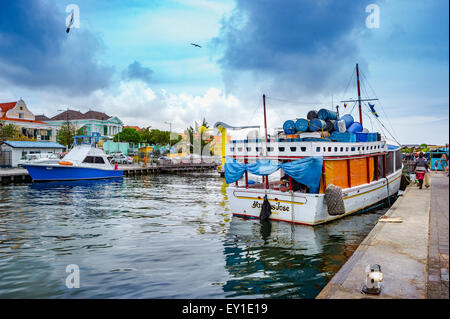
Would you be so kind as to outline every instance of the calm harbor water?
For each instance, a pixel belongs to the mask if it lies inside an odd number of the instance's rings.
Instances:
[[[313,227],[276,222],[261,223],[256,220],[246,220],[232,216],[225,193],[226,185],[221,178],[202,175],[181,176],[171,175],[157,175],[106,181],[47,183],[0,186],[0,298],[314,298],[351,255],[384,211],[380,210],[348,217],[323,226]],[[66,288],[66,266],[74,263],[80,268],[80,288]]]

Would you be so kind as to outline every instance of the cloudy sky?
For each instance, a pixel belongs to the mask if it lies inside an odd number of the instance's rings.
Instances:
[[[267,96],[269,133],[282,125],[285,120],[304,117],[309,110],[341,105],[340,111],[359,115],[351,102],[344,110],[342,100],[356,98],[355,63],[360,65],[363,97],[380,98],[374,103],[384,129],[363,105],[363,125],[370,130],[387,130],[401,143],[421,143],[440,144],[448,142],[449,106],[449,33],[448,2],[440,0],[356,0],[352,1],[324,0],[127,0],[70,0],[0,1],[0,102],[8,102],[23,98],[33,113],[53,116],[66,107],[84,112],[91,109],[117,116],[127,125],[149,126],[167,130],[170,121],[174,130],[180,131],[204,117],[211,125],[217,121],[223,121],[232,125],[263,125],[262,94]],[[66,33],[67,7],[70,3],[79,7],[79,26]],[[367,11],[367,5],[375,5],[379,10],[378,26],[373,11]]]

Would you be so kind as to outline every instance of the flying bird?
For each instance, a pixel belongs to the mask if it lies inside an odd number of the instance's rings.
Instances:
[[[67,27],[66,32],[67,33],[69,33],[70,29],[72,26],[74,22],[74,12],[72,12],[70,21]]]
[[[191,45],[201,48],[201,46],[197,44],[193,43],[191,43]]]

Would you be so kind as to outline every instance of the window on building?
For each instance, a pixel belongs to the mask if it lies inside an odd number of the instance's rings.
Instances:
[[[22,119],[24,118],[24,113],[19,113],[19,118]]]

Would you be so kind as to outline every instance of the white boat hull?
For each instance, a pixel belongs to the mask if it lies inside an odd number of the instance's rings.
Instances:
[[[397,193],[399,189],[402,171],[398,170],[385,178],[382,178],[377,181],[342,190],[345,209],[345,213],[341,215],[329,215],[327,209],[323,194],[311,194],[295,192],[292,193],[269,189],[269,190],[238,187],[231,185],[227,188],[227,193],[233,215],[255,218],[259,218],[264,196],[267,194],[268,199],[272,207],[272,212],[270,219],[298,224],[313,225],[325,223],[357,212],[363,209],[371,206]]]

